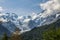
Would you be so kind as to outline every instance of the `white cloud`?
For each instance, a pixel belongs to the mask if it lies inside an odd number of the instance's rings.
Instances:
[[[2,12],[3,11],[3,7],[0,6],[0,12]]]
[[[37,14],[33,12],[31,16],[32,18],[33,21],[36,17],[37,19]]]
[[[0,18],[0,21],[2,22],[6,22],[8,21],[2,18]]]
[[[7,14],[0,13],[0,16],[6,15]]]
[[[26,19],[23,21],[28,23],[30,20],[31,19]]]
[[[17,18],[18,20],[23,19],[23,16],[20,16]]]
[[[43,13],[42,14],[42,18],[44,16],[45,17],[50,15],[55,14],[59,12],[60,12],[60,0],[50,0],[45,3],[40,4],[40,5],[43,10],[47,10]]]

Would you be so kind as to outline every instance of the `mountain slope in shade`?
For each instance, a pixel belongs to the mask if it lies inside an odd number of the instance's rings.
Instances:
[[[11,32],[14,32],[15,30],[15,28],[17,28],[15,24],[13,22],[10,21],[2,23],[3,26]]]
[[[48,25],[45,25],[40,27],[36,27],[30,31],[22,34],[21,36],[23,37],[23,40],[41,40],[42,36],[42,33],[50,29],[51,30],[52,29],[56,29],[60,28],[60,19],[57,20],[57,21]]]
[[[2,34],[7,33],[7,35],[10,35],[12,33],[0,23],[0,35],[4,35]]]

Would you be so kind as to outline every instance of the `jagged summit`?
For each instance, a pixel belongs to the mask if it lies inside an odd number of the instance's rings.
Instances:
[[[44,15],[40,13],[40,14],[33,13],[32,15],[26,16],[19,16],[14,13],[0,13],[0,21],[2,21],[2,25],[6,28],[12,32],[14,31],[17,26],[20,30],[21,28],[21,32],[29,31],[30,30],[34,28],[34,27],[41,26],[47,24],[53,23],[55,21],[60,18],[60,12],[56,13],[58,14],[51,15],[44,18],[44,17],[41,16]]]

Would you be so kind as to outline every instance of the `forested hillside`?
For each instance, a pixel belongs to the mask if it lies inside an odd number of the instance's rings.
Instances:
[[[51,24],[42,26],[37,28],[35,28],[28,32],[22,34],[23,40],[55,40],[56,37],[56,40],[60,39],[60,33],[59,35],[60,31],[60,19],[55,22]]]

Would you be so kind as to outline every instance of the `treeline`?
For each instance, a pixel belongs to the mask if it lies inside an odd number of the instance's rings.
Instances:
[[[35,40],[36,39],[36,40],[60,40],[60,28],[57,28],[57,29],[49,29],[49,30],[43,32],[41,39],[39,39],[40,37],[37,37],[35,36],[34,37],[32,36],[32,38],[31,37],[27,37],[27,39],[24,39],[24,37],[22,38],[22,35],[18,35],[18,34],[12,34],[11,36],[8,36],[5,32],[4,35],[1,38],[0,40],[27,40],[28,39],[29,40],[31,39],[31,40]],[[38,34],[37,36],[39,35],[38,33],[35,33]],[[29,36],[29,35],[28,35]],[[26,36],[25,37],[26,37]],[[28,38],[29,38],[29,39]]]
[[[60,28],[56,29],[51,29],[44,32],[43,33],[42,37],[43,35],[43,39],[41,40],[60,40]]]
[[[51,24],[39,27],[35,28],[28,32],[24,33],[20,35],[19,34],[20,32],[17,28],[16,31],[13,33],[11,33],[13,34],[8,37],[6,33],[5,33],[1,39],[2,40],[60,40],[60,19],[55,22]]]
[[[18,27],[17,29],[16,27],[15,32],[11,33],[13,34],[7,35],[7,33],[4,33],[0,39],[1,40],[22,40],[22,37],[20,35],[20,31]]]
[[[23,39],[19,36],[21,35],[14,35],[14,34],[10,36],[8,36],[5,32],[1,38],[0,36],[0,40],[21,40]]]

